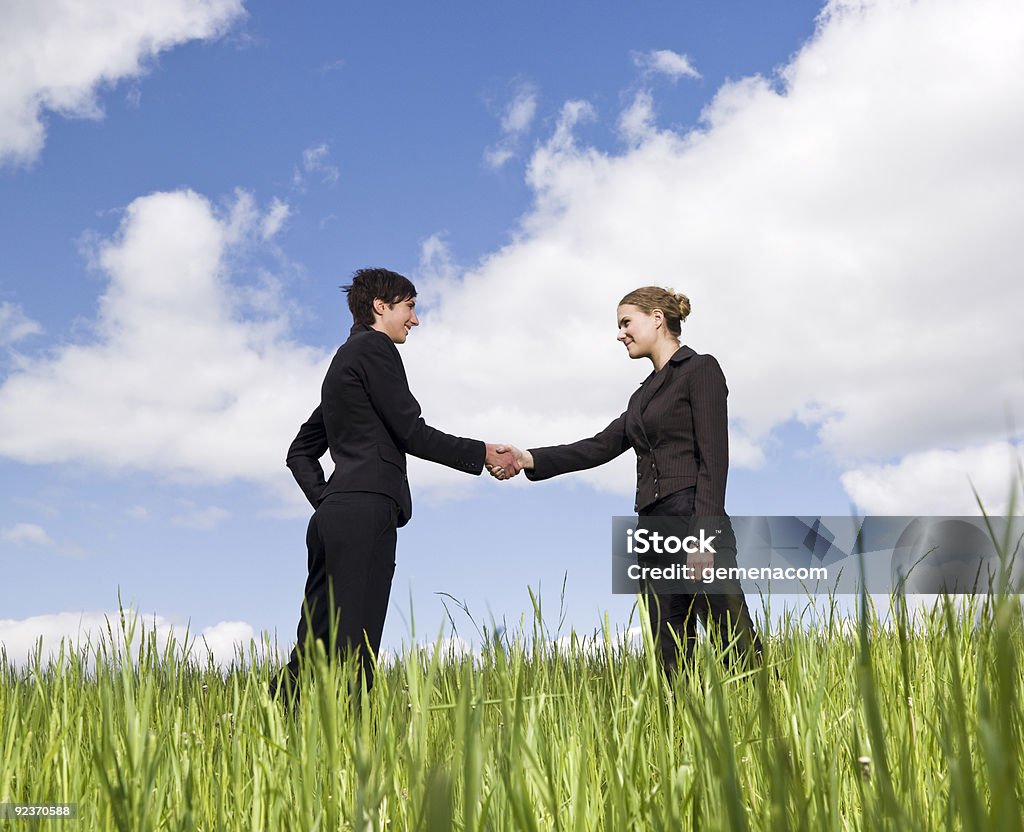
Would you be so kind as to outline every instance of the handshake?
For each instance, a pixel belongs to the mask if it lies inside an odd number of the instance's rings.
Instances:
[[[524,469],[531,470],[534,466],[534,461],[532,455],[529,451],[523,451],[509,444],[486,444],[485,467],[492,476],[499,480],[504,480],[512,478]]]

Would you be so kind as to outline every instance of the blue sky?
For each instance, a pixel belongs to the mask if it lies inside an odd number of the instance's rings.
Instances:
[[[409,275],[419,287],[423,323],[401,350],[428,422],[454,433],[530,447],[589,436],[615,417],[650,367],[628,361],[615,341],[614,302],[634,286],[658,282],[689,293],[695,306],[683,340],[719,358],[729,379],[733,457],[727,505],[731,514],[974,514],[971,481],[996,511],[1006,503],[1024,394],[1019,253],[1024,125],[1024,19],[1017,3],[792,2],[494,5],[263,3],[238,0],[152,0],[133,15],[111,0],[78,3],[74,16],[43,0],[0,11],[0,202],[0,548],[6,579],[0,592],[0,638],[14,654],[35,639],[86,632],[122,599],[167,629],[205,631],[218,653],[264,630],[290,640],[304,582],[306,509],[282,462],[290,438],[316,402],[323,370],[351,323],[338,287],[360,265],[384,265]],[[631,601],[609,595],[608,517],[632,511],[632,459],[543,484],[478,480],[422,463],[411,468],[416,516],[402,532],[385,646],[408,640],[410,598],[420,638],[435,636],[445,616],[438,592],[463,599],[478,620],[518,621],[539,586],[553,631],[565,577],[565,630],[627,625]],[[455,615],[460,636],[474,633],[468,618]]]

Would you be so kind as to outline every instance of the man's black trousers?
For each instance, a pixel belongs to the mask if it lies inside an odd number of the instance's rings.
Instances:
[[[398,509],[396,502],[386,495],[364,492],[332,493],[320,504],[310,521],[307,532],[308,574],[297,632],[297,643],[286,669],[293,682],[297,679],[300,654],[309,635],[322,641],[329,650],[333,594],[333,612],[337,628],[335,648],[340,659],[357,650],[367,688],[372,686],[374,660],[379,650],[395,567]]]

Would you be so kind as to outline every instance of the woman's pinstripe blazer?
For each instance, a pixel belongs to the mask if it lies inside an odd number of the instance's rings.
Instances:
[[[695,515],[707,517],[725,516],[725,496],[728,462],[727,386],[723,372],[714,356],[700,354],[683,345],[660,370],[651,374],[632,395],[625,411],[596,436],[569,444],[531,449],[535,468],[525,473],[530,480],[542,480],[568,472],[592,468],[608,462],[632,447],[637,455],[637,483],[635,511],[639,512],[668,495],[688,487],[696,486]]]

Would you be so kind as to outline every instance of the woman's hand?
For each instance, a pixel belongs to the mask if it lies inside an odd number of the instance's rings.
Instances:
[[[532,470],[534,466],[533,456],[527,451],[523,451],[511,445],[501,444],[494,449],[496,454],[511,454],[515,464],[511,467],[503,464],[486,464],[488,472],[497,479],[502,480],[508,479],[514,476],[522,469]]]
[[[707,552],[696,552],[687,555],[687,566],[692,570],[691,574],[694,576],[694,580],[702,580],[705,569],[714,569],[714,554]]]

